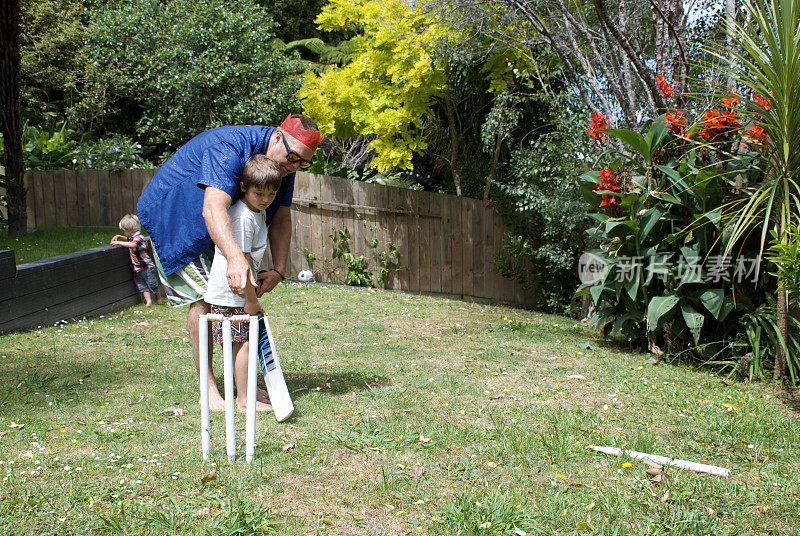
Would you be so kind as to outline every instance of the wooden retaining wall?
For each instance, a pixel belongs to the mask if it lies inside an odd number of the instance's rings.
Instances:
[[[133,281],[127,249],[115,246],[102,246],[16,266],[13,250],[0,251],[0,333],[29,329],[55,324],[59,321],[116,311],[139,302],[140,297]]]

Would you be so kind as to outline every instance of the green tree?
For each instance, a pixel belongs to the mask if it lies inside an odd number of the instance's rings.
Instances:
[[[755,229],[761,232],[761,251],[766,248],[770,230],[778,242],[788,244],[793,240],[792,232],[800,219],[800,0],[770,0],[763,4],[744,0],[742,6],[746,15],[742,22],[732,21],[728,31],[734,48],[715,48],[711,51],[722,59],[733,55],[737,61],[728,69],[730,77],[752,94],[743,113],[756,130],[752,132],[762,145],[764,177],[746,189],[747,197],[741,202],[727,206],[733,230],[730,234],[728,252],[732,249],[739,239]],[[777,304],[778,325],[784,342],[788,339],[789,298],[785,281],[781,281]],[[782,378],[786,371],[785,347],[781,346],[776,357],[774,376],[776,380]]]
[[[419,133],[424,124],[424,118],[431,114],[436,97],[444,93],[447,84],[443,72],[435,68],[430,51],[431,43],[443,35],[443,27],[429,24],[423,11],[401,0],[386,2],[371,0],[356,2],[333,0],[323,9],[316,22],[326,31],[339,31],[351,27],[361,28],[362,33],[351,40],[352,61],[341,67],[332,67],[319,76],[307,71],[299,96],[307,113],[318,119],[323,130],[340,139],[354,137],[361,134],[374,137],[368,146],[377,154],[372,164],[381,171],[396,167],[411,167],[412,154],[422,152],[427,145]]]
[[[212,0],[208,2],[138,0],[97,7],[92,10],[88,40],[89,60],[101,68],[86,99],[86,107],[112,105],[95,129],[108,132],[118,132],[135,117],[134,132],[121,131],[142,140],[148,158],[171,152],[198,132],[212,127],[237,123],[276,123],[299,104],[293,96],[299,84],[299,65],[294,58],[273,50],[269,43],[273,36],[274,23],[267,12],[252,0],[245,0],[232,4],[223,0]]]
[[[80,0],[21,0],[20,5],[20,45],[21,115],[31,123],[41,128],[52,127],[67,118],[76,126],[88,123],[90,118],[75,116],[75,106],[82,96],[88,62],[85,51],[86,27],[82,20],[85,8]]]

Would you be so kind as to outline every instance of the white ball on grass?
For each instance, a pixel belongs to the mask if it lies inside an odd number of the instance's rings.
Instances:
[[[307,282],[312,280],[313,278],[313,273],[309,270],[303,270],[299,272],[298,276],[298,280],[302,282]]]

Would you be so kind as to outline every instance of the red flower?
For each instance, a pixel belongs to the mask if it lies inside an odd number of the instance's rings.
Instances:
[[[686,122],[681,111],[675,108],[673,112],[668,112],[663,123],[668,126],[669,131],[682,137],[685,133],[685,128]]]
[[[609,128],[605,115],[593,111],[590,115],[590,122],[591,122],[589,130],[587,130],[587,134],[593,138],[593,142],[595,143],[604,139],[605,135],[601,130]]]
[[[735,102],[739,100],[739,96],[732,95],[731,97],[725,98],[722,99],[723,104],[728,107],[731,108]]]
[[[661,75],[657,75],[656,78],[657,86],[664,96],[668,98],[672,96],[673,90],[666,81]]]
[[[734,110],[725,110],[721,111],[715,109],[705,112],[702,122],[706,128],[698,133],[708,140],[713,141],[721,135],[726,134],[735,129],[742,128],[738,116],[738,112]]]
[[[770,110],[770,104],[768,100],[759,94],[753,91],[752,97],[753,101],[760,106],[766,110]]]
[[[763,128],[756,125],[751,127],[744,133],[743,138],[745,141],[745,145],[755,145],[758,147],[759,151],[763,151],[762,145],[767,140],[767,136],[764,132]]]
[[[598,176],[599,182],[592,185],[592,189],[619,192],[621,189],[617,182],[617,180],[610,169],[606,168],[601,168]],[[618,198],[611,194],[601,194],[602,196],[600,207],[618,204]]]

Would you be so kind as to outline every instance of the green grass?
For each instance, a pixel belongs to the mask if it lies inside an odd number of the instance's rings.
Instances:
[[[14,250],[17,264],[21,264],[30,262],[94,247],[108,244],[112,236],[121,232],[116,228],[96,227],[71,227],[67,228],[41,228],[20,237],[10,237],[4,233],[0,233],[0,250],[9,249]]]
[[[495,535],[738,535],[797,534],[800,521],[800,425],[780,392],[766,385],[738,383],[701,371],[645,363],[646,355],[631,354],[600,340],[570,319],[520,310],[397,293],[285,284],[261,301],[271,316],[279,353],[297,414],[281,425],[268,415],[259,416],[255,462],[226,461],[222,416],[212,416],[212,461],[201,460],[195,373],[184,331],[186,309],[137,307],[112,315],[0,338],[0,535],[206,534]],[[722,478],[670,468],[660,484],[649,481],[644,463],[591,452],[589,444],[620,446],[730,468],[732,477]],[[189,412],[181,418],[163,410],[176,404]],[[243,447],[244,418],[237,416],[238,446]],[[214,470],[217,478],[201,483]]]

